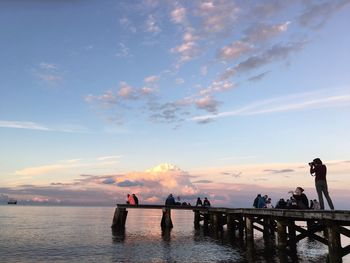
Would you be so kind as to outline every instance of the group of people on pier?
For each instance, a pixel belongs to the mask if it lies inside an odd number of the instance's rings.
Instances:
[[[312,162],[309,163],[310,169],[310,174],[315,177],[315,185],[318,197],[319,198],[319,202],[315,199],[309,201],[302,187],[298,187],[293,191],[289,191],[291,197],[285,201],[282,197],[276,204],[275,208],[282,209],[307,209],[324,210],[324,206],[323,195],[325,196],[328,203],[330,209],[334,210],[333,204],[328,192],[328,188],[326,178],[327,169],[326,167],[319,158],[315,158]],[[271,203],[271,199],[266,195],[262,196],[261,194],[258,194],[253,203],[253,208],[274,208]]]
[[[207,197],[204,198],[203,203],[202,200],[201,201],[200,197],[198,197],[196,203],[196,207],[201,206],[206,207],[210,207],[211,205],[211,204]]]

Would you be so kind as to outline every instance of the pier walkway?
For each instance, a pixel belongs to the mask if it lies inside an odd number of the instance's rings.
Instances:
[[[273,239],[277,232],[277,244],[279,249],[293,253],[296,249],[297,242],[307,237],[318,241],[328,246],[328,262],[333,263],[342,262],[342,257],[350,253],[350,244],[342,248],[341,239],[342,235],[350,239],[350,230],[346,227],[350,225],[350,211],[340,210],[312,210],[278,209],[232,208],[218,207],[206,207],[184,206],[176,205],[172,206],[158,205],[137,205],[117,204],[113,220],[112,227],[115,230],[124,230],[126,221],[128,209],[158,209],[162,211],[162,217],[160,225],[163,230],[170,230],[173,226],[171,218],[171,210],[192,210],[194,213],[194,228],[198,229],[202,226],[213,231],[223,231],[225,226],[233,235],[237,235],[246,241],[248,246],[254,243],[254,230],[262,232],[265,239]],[[304,222],[308,226],[305,228],[295,223],[298,222]]]

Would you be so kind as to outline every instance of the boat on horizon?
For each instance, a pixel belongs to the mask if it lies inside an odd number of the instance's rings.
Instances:
[[[16,205],[17,204],[17,200],[15,199],[9,199],[8,202],[8,204],[12,204]]]

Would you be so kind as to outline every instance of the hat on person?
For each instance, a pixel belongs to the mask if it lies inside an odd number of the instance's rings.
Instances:
[[[297,189],[298,189],[302,192],[305,190],[301,187],[297,187]]]

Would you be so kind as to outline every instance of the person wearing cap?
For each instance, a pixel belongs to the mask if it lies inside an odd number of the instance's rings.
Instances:
[[[333,202],[332,201],[329,195],[327,183],[326,179],[327,169],[326,167],[319,158],[314,158],[313,162],[309,163],[310,167],[310,174],[315,177],[315,185],[318,196],[318,198],[320,205],[320,209],[324,211],[324,208],[323,193],[326,198],[330,209],[334,210]]]
[[[291,193],[292,193],[292,197],[296,202],[296,208],[299,209],[309,209],[309,202],[307,197],[304,193],[304,189],[301,187],[297,187],[294,192],[292,191],[288,192]]]

